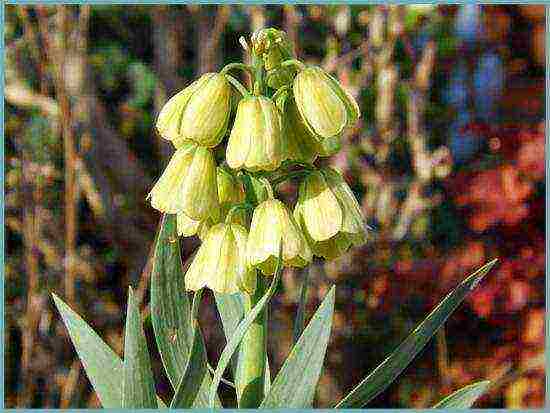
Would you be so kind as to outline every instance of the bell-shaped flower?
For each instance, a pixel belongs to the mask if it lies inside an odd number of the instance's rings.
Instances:
[[[305,124],[297,108],[294,98],[290,92],[284,92],[277,100],[277,105],[281,112],[283,137],[286,142],[287,152],[286,158],[294,161],[306,163],[313,163],[317,157],[319,152],[322,148],[322,144],[318,142],[316,138],[311,133]]]
[[[294,217],[301,226],[314,254],[329,259],[335,258],[343,253],[353,246],[363,245],[367,239],[367,228],[360,207],[351,190],[343,178],[336,170],[327,167],[308,176],[300,186],[299,198],[294,211]],[[315,207],[324,208],[324,211],[315,210]],[[340,218],[339,228],[336,224]],[[335,199],[338,204],[333,204]],[[323,176],[324,182],[319,176]],[[329,214],[334,218],[330,219]]]
[[[190,218],[194,220],[201,220],[211,215],[213,210],[218,207],[218,196],[216,178],[216,165],[214,157],[209,149],[192,143],[186,143],[174,153],[168,165],[160,178],[154,186],[149,195],[153,207],[161,212],[170,213],[176,213],[183,212]]]
[[[247,268],[246,259],[247,232],[245,228],[237,224],[221,223],[211,227],[187,271],[185,275],[185,285],[187,290],[196,291],[204,287],[208,288],[217,293],[230,294],[245,291],[250,294],[254,293],[256,286],[256,270]]]
[[[183,212],[177,213],[177,231],[179,236],[188,237],[197,234],[201,240],[203,240],[209,228],[218,223],[222,222],[233,205],[244,202],[245,198],[244,190],[239,180],[223,167],[217,167],[217,188],[219,203],[218,207],[212,210],[211,214],[206,218],[199,220],[192,219]],[[232,214],[231,223],[237,223],[248,228],[249,220],[247,212],[243,209],[239,209]]]
[[[177,148],[181,146],[184,141],[190,140],[207,147],[213,147],[219,144],[227,131],[231,110],[232,88],[225,75],[218,73],[207,73],[170,99],[160,111],[156,126],[161,136],[172,141]]]
[[[312,260],[312,253],[300,229],[289,210],[281,201],[271,198],[256,207],[253,214],[247,246],[247,261],[249,266],[259,268],[265,275],[272,275],[275,271],[281,247],[283,264],[287,266],[304,267]]]
[[[304,225],[304,231],[315,241],[324,241],[334,236],[341,230],[343,217],[343,211],[338,200],[325,180],[324,176],[318,171],[313,171],[307,175],[300,185],[298,200],[295,209],[299,209]]]
[[[231,131],[226,150],[226,162],[232,169],[239,169],[243,168],[250,171],[272,171],[279,167],[284,157],[286,148],[284,146],[281,131],[280,115],[276,106],[271,100],[263,96],[252,96],[243,98],[239,103],[233,127]]]
[[[299,71],[294,80],[293,89],[297,107],[306,125],[315,136],[320,140],[326,139],[340,135],[345,127],[351,126],[360,116],[359,107],[351,95],[345,91],[335,79],[319,67],[312,66]]]

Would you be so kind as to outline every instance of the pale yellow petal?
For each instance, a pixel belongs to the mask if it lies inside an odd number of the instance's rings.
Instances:
[[[151,205],[156,209],[162,212],[169,213],[177,213],[183,211],[184,207],[185,187],[185,179],[194,155],[195,149],[194,145],[186,145],[176,151],[172,157],[165,170],[151,191],[148,197],[151,199]]]
[[[337,234],[341,230],[343,215],[338,201],[327,184],[322,174],[316,171],[309,174],[300,185],[300,193],[303,194],[300,198],[305,226],[312,239],[316,241],[323,241],[328,239]]]

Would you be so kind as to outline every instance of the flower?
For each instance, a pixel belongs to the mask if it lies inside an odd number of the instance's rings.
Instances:
[[[211,227],[185,275],[186,290],[196,291],[204,287],[208,287],[215,292],[225,294],[231,294],[243,291],[253,294],[256,287],[256,272],[246,267],[246,247],[248,235],[246,229],[238,224],[221,223]]]
[[[216,166],[214,158],[210,150],[202,146],[191,143],[186,143],[175,152],[164,172],[151,191],[148,197],[153,207],[161,212],[172,213],[184,212],[188,217],[194,220],[201,220],[211,215],[218,208],[218,196],[216,180]]]
[[[320,68],[312,66],[301,70],[294,79],[293,88],[295,98],[298,109],[306,125],[315,136],[322,140],[340,135],[346,126],[350,126],[360,117],[359,107],[351,95],[343,89],[336,80]]]
[[[219,201],[219,205],[207,218],[200,220],[195,220],[189,217],[183,212],[177,213],[177,231],[179,236],[188,237],[197,234],[200,239],[204,239],[209,229],[214,225],[224,220],[231,207],[235,204],[244,202],[245,198],[244,191],[238,179],[224,168],[218,166],[217,171],[217,189]],[[249,217],[245,210],[241,209],[233,212],[231,219],[231,223],[237,223],[245,227],[248,227]]]
[[[312,260],[312,253],[299,227],[285,205],[281,201],[271,198],[256,207],[253,214],[247,246],[247,261],[249,266],[258,268],[266,275],[272,275],[276,268],[280,249],[282,243],[282,261],[285,266],[303,267]]]
[[[299,197],[294,213],[294,217],[301,227],[310,245],[314,255],[332,259],[337,257],[346,251],[352,246],[359,246],[365,244],[367,237],[366,225],[360,207],[351,190],[342,177],[336,170],[328,167],[309,175],[300,186]],[[324,208],[321,212],[315,208]],[[335,198],[337,205],[333,203]]]
[[[304,123],[298,110],[294,98],[290,92],[285,92],[277,100],[277,105],[282,114],[282,130],[283,136],[286,141],[287,151],[287,159],[294,160],[298,162],[313,163],[317,157],[319,152],[323,150],[322,146],[311,133],[308,128]]]
[[[336,197],[328,186],[322,173],[317,170],[308,174],[305,179],[301,182],[299,189],[299,196],[296,208],[300,211],[305,230],[314,241],[323,241],[332,237],[338,233],[342,227],[343,213],[341,206]]]
[[[162,137],[172,141],[178,149],[184,141],[190,140],[207,147],[216,147],[227,131],[231,109],[232,88],[225,75],[217,73],[208,73],[203,75],[189,86],[171,98],[160,111],[156,126]]]
[[[279,112],[274,103],[269,99],[263,96],[250,96],[242,99],[239,103],[235,120],[229,139],[226,152],[226,160],[228,165],[234,169],[244,168],[253,172],[262,170],[271,171],[279,167],[284,157],[285,150],[282,138]]]

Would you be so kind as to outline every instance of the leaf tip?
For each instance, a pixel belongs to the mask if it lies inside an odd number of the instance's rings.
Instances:
[[[475,289],[481,281],[496,264],[500,259],[496,258],[485,264],[464,281],[468,283],[472,283],[470,285],[470,290]]]

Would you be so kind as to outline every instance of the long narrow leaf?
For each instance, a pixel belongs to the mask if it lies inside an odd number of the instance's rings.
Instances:
[[[307,294],[309,278],[310,273],[310,269],[303,269],[303,279],[301,288],[300,293],[300,299],[297,310],[296,315],[293,332],[293,343],[296,343],[301,335],[304,328],[306,307],[307,303]]]
[[[209,401],[210,407],[214,407],[215,397],[223,374],[233,355],[248,329],[269,301],[275,292],[282,268],[281,254],[280,254],[275,273],[271,284],[263,297],[258,302],[248,313],[244,319],[238,325],[234,333],[229,340],[221,355],[213,377],[209,395]]]
[[[87,375],[101,403],[104,408],[122,408],[122,374],[123,364],[120,358],[79,315],[75,312],[55,294],[52,293],[53,300],[58,310],[69,333],[70,338],[83,365]]]
[[[244,306],[241,295],[240,293],[234,294],[226,294],[214,293],[217,308],[221,319],[226,341],[228,341],[233,334],[241,320],[244,318]],[[231,366],[234,377],[235,375],[237,366],[238,352],[237,350],[231,359]]]
[[[261,404],[260,408],[310,408],[312,404],[325,356],[330,335],[333,316],[335,296],[335,288],[332,287],[301,336],[298,340],[274,381],[270,391]]]
[[[409,364],[463,300],[478,284],[488,272],[496,263],[496,258],[482,267],[467,278],[447,296],[407,338],[403,341],[399,347],[341,401],[337,404],[335,408],[360,408],[389,386],[393,381]]]
[[[227,342],[231,338],[240,322],[244,317],[244,306],[241,294],[223,294],[215,293],[216,305],[222,321],[223,328]],[[271,383],[269,361],[266,353],[264,384],[264,394],[268,393]],[[237,369],[239,351],[236,350],[231,360],[231,365],[234,377],[238,374]]]
[[[446,408],[461,409],[469,409],[480,396],[484,394],[490,385],[490,381],[480,381],[464,387],[454,392],[436,404],[433,408],[440,409]]]
[[[123,383],[122,408],[158,408],[155,392],[155,388],[150,361],[146,340],[143,329],[138,303],[135,298],[131,286],[128,295],[127,313],[125,329],[123,374]]]
[[[206,358],[205,351],[197,319],[198,308],[202,294],[202,289],[195,294],[193,301],[192,312],[194,333],[193,342],[189,359],[175,394],[169,408],[191,408],[201,387],[204,376],[207,372],[205,363],[202,362]]]
[[[195,332],[192,326],[189,300],[185,289],[183,268],[176,228],[176,215],[164,215],[162,219],[154,253],[151,281],[151,316],[157,344],[165,370],[174,390],[177,391],[180,380],[184,373],[190,356]],[[205,373],[201,387],[192,407],[208,407],[208,391],[211,381],[210,375],[206,369],[207,361],[203,338],[199,331],[200,341],[195,344],[203,347],[202,352],[205,356],[202,361]],[[217,398],[216,405],[221,406]]]
[[[103,408],[122,408],[123,361],[119,357],[99,336],[86,322],[54,293],[51,293],[55,304],[60,313],[82,364],[91,383],[98,396]],[[157,395],[157,400],[159,408],[167,408],[164,403]]]

